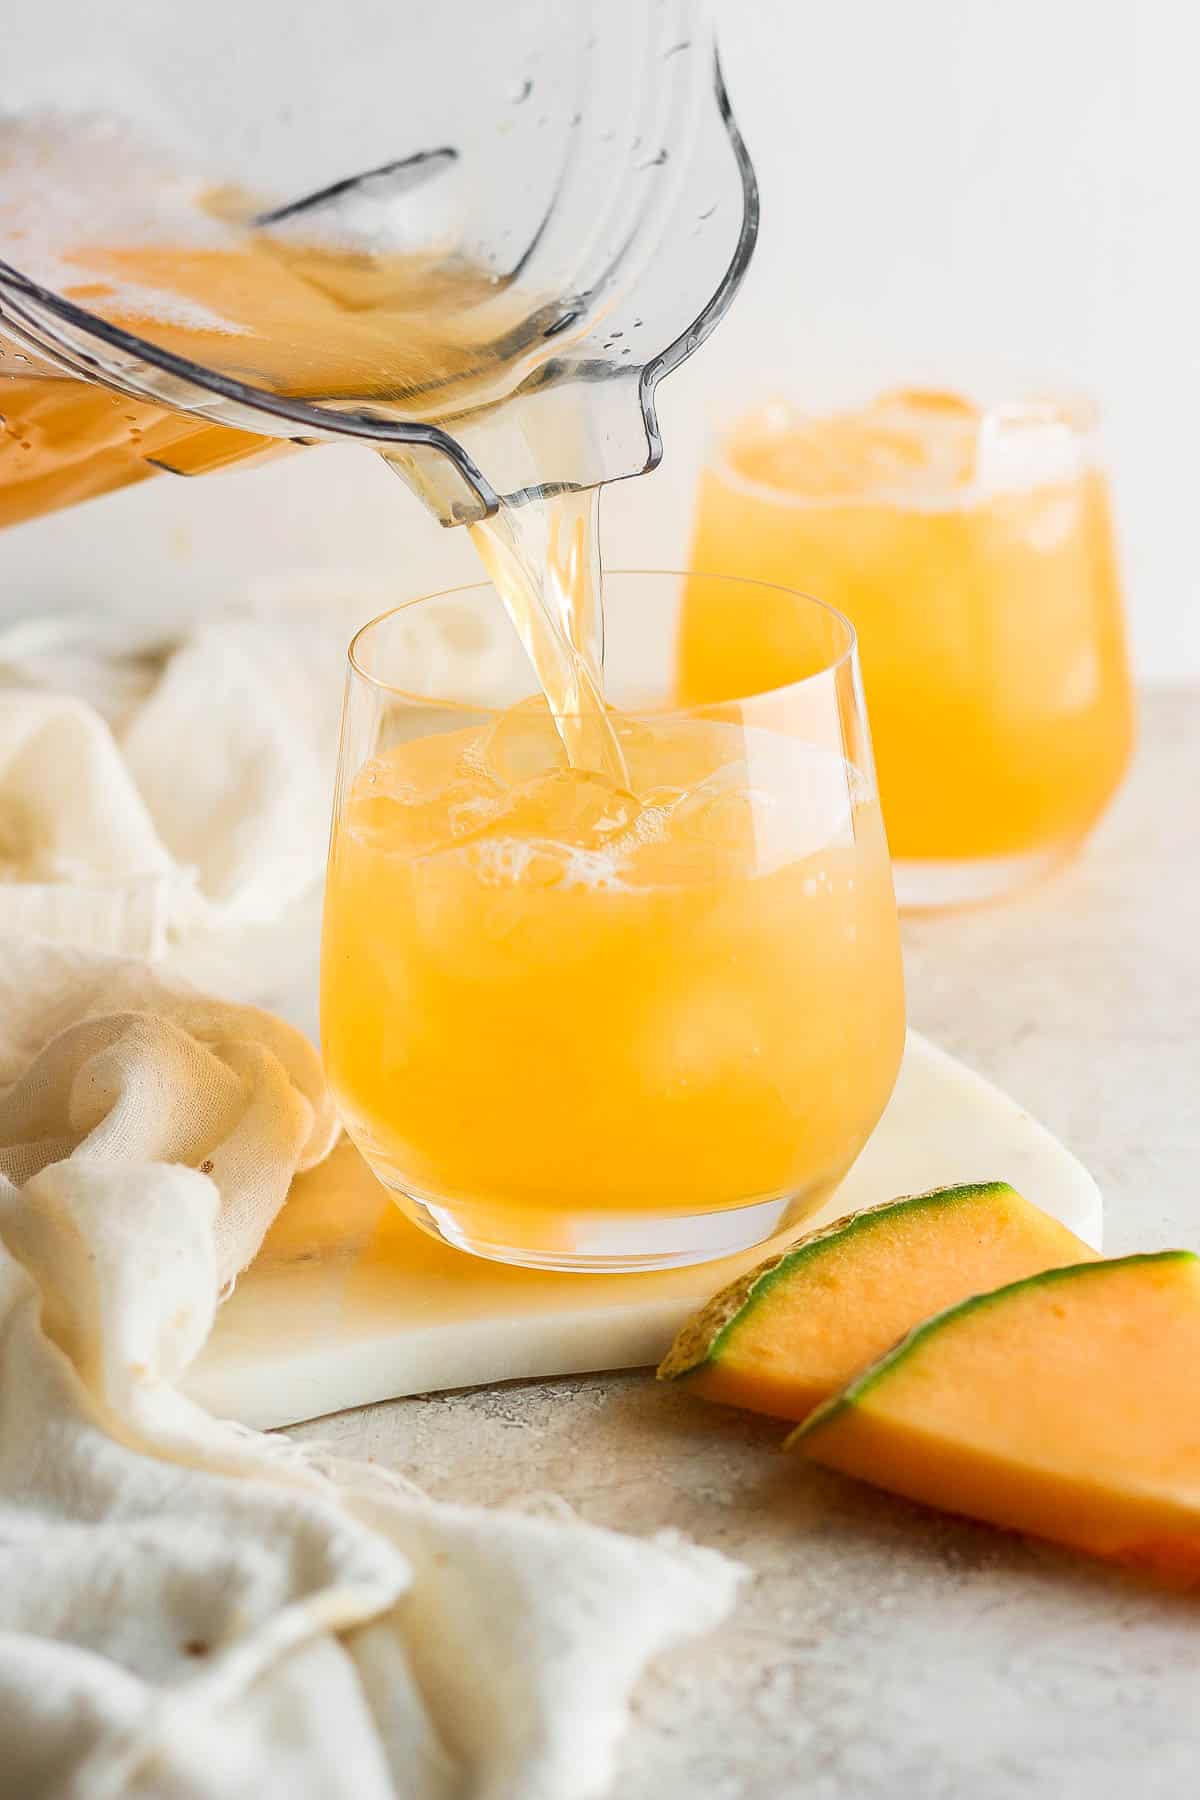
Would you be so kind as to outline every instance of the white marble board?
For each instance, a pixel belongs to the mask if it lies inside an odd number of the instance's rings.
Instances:
[[[549,1274],[483,1262],[448,1248],[409,1223],[366,1169],[354,1148],[344,1140],[323,1167],[299,1179],[257,1259],[222,1310],[212,1337],[190,1377],[189,1392],[210,1410],[260,1428],[280,1426],[384,1399],[519,1378],[643,1366],[657,1361],[688,1312],[741,1269],[769,1254],[769,1246],[719,1263],[651,1274],[586,1276]],[[898,1083],[880,1126],[832,1200],[812,1219],[783,1237],[867,1204],[951,1182],[1002,1178],[1099,1248],[1103,1211],[1096,1183],[1071,1153],[1009,1097],[913,1032]]]

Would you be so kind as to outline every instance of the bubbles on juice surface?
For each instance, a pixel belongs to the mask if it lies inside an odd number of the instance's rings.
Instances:
[[[181,263],[190,252],[227,248],[233,240],[228,227],[204,206],[204,185],[176,144],[164,148],[160,132],[119,114],[105,105],[38,104],[6,110],[0,128],[0,256],[40,283],[108,316],[134,317],[224,334],[239,334],[244,328],[236,319],[156,277],[152,262],[140,276],[112,269],[87,253],[97,246],[170,246]]]
[[[734,471],[747,480],[807,502],[885,501],[895,506],[947,507],[1076,477],[1085,459],[1087,422],[1076,409],[1059,401],[1036,399],[987,408],[955,393],[913,388],[883,393],[863,409],[828,415],[806,414],[777,402],[743,423],[729,440],[727,456]]]
[[[356,840],[369,849],[390,856],[422,857],[456,848],[488,828],[504,809],[504,796],[494,784],[462,764],[448,733],[445,737],[416,740],[364,764],[355,778],[345,806],[345,822]]]
[[[965,487],[974,477],[976,440],[980,416],[974,405],[955,396],[914,391],[885,395],[861,411],[828,416],[807,415],[776,404],[738,430],[728,449],[734,468],[745,478],[799,497],[840,501],[888,491],[932,494]]]
[[[386,856],[413,859],[452,855],[488,884],[634,890],[743,880],[770,872],[833,845],[853,844],[853,815],[862,780],[839,755],[772,732],[704,719],[619,720],[618,728],[637,792],[597,772],[569,766],[545,702],[524,702],[486,726],[406,742],[360,769],[345,808],[346,825],[361,845]]]

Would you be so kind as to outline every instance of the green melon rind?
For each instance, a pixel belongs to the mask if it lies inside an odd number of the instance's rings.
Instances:
[[[1200,1263],[1200,1257],[1188,1249],[1132,1254],[1121,1258],[1103,1259],[1049,1269],[949,1306],[913,1328],[891,1348],[852,1379],[840,1392],[818,1406],[785,1440],[784,1448],[789,1450],[845,1412],[857,1405],[865,1395],[926,1341],[956,1322],[1006,1299],[1022,1290],[1092,1275],[1099,1275],[1141,1264]]]
[[[695,1317],[684,1326],[656,1372],[660,1380],[682,1379],[703,1366],[719,1361],[733,1332],[775,1287],[797,1267],[829,1247],[832,1240],[843,1241],[873,1229],[899,1214],[929,1207],[946,1207],[998,1193],[1015,1193],[1006,1181],[961,1184],[894,1199],[847,1215],[811,1233],[739,1277],[716,1294]]]

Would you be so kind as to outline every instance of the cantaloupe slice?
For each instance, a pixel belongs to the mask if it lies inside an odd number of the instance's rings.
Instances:
[[[800,1420],[921,1320],[964,1298],[1048,1268],[1085,1261],[1095,1253],[1062,1224],[1034,1207],[1003,1181],[939,1189],[857,1212],[806,1236],[723,1289],[682,1330],[657,1372],[662,1379],[686,1378],[691,1389],[709,1398],[787,1419]]]
[[[1195,1376],[1200,1366],[1200,1259],[1188,1251],[1169,1251],[1052,1270],[962,1303],[920,1326],[793,1433],[787,1443],[825,1464],[923,1502],[1191,1582],[1200,1581],[1200,1407]]]

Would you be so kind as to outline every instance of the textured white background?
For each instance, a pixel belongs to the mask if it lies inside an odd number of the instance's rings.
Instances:
[[[1200,131],[1191,103],[1199,36],[1193,10],[1173,0],[848,0],[824,6],[793,0],[720,0],[722,46],[732,93],[760,172],[765,216],[759,253],[737,307],[715,340],[663,390],[667,464],[656,477],[610,492],[608,560],[666,565],[681,557],[705,427],[746,397],[779,388],[804,397],[912,375],[991,381],[1056,380],[1092,388],[1107,414],[1138,664],[1144,677],[1173,680],[1200,674],[1200,581],[1194,525],[1200,481],[1200,258],[1196,242]],[[248,578],[315,563],[389,570],[405,592],[473,576],[469,544],[428,522],[385,470],[358,452],[322,451],[267,470],[193,483],[163,481],[0,537],[0,605],[9,611],[64,598],[90,604],[118,593],[157,608],[236,591]]]

